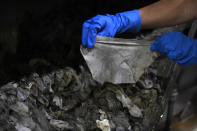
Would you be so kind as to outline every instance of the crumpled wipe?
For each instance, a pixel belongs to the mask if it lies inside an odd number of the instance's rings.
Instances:
[[[101,114],[100,119],[101,120],[96,120],[97,126],[99,128],[103,131],[111,131],[110,124],[109,125],[109,120],[108,120],[105,112],[101,110],[99,110],[100,114]]]
[[[157,54],[150,51],[150,46],[152,42],[153,41],[143,40],[127,39],[113,38],[103,37],[97,36],[94,48],[90,50],[81,46],[80,50],[89,68],[93,78],[98,82],[102,84],[105,82],[110,82],[115,84],[126,83],[136,83],[147,67],[154,61],[157,56]]]

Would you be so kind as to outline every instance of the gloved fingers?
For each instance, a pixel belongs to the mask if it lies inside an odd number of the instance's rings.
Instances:
[[[99,32],[98,33],[99,36],[114,37],[117,31],[117,27],[115,26],[111,29],[107,29],[110,27],[105,26],[107,27],[105,27]]]
[[[195,63],[190,63],[191,60],[192,62],[193,56],[189,56],[185,58],[181,59],[183,60],[174,61],[178,63],[178,64],[185,65],[190,65]]]
[[[152,44],[151,49],[152,51],[156,51],[160,53],[162,55],[164,55],[166,50],[164,50],[165,46],[164,48],[165,45],[163,43],[163,39],[162,41],[163,37],[161,37],[159,38]]]
[[[106,23],[107,17],[103,15],[98,15],[94,17],[91,19],[91,24],[97,24],[101,27],[105,27],[104,26]]]
[[[87,22],[84,22],[82,29],[82,45],[85,46],[87,45],[87,40],[88,36],[87,35],[89,31],[89,26],[91,25]]]
[[[105,31],[102,31],[100,32],[96,35],[101,36],[112,37],[109,35],[111,34]]]
[[[183,57],[185,57],[193,55],[194,51],[195,53],[194,49],[195,49],[194,45],[193,45],[189,42],[187,42],[187,46],[182,46],[181,49],[183,53],[184,51],[183,55],[184,53]]]
[[[101,29],[100,27],[100,30],[98,30],[98,34],[96,35],[110,37],[114,37],[117,31],[119,24],[116,23],[119,23],[114,15],[107,14],[105,15],[98,15],[92,19],[94,22],[94,24],[100,25]]]
[[[185,63],[178,63],[185,66],[195,64],[197,64],[196,61],[197,63],[197,57],[195,56],[190,57]]]
[[[183,57],[183,53],[181,51],[175,52],[176,51],[172,51],[168,54],[168,58],[176,62],[181,65],[190,65],[195,63],[191,63],[192,59],[194,59],[195,56],[191,55],[185,57],[184,55]]]
[[[98,34],[96,34],[100,36],[113,37],[114,35],[113,30],[110,25],[110,29],[107,25],[107,21],[109,24],[113,24],[113,21],[111,19],[111,15],[107,14],[108,15],[103,16],[105,15],[97,15],[97,16],[93,18],[94,24],[96,24],[100,25],[101,29],[100,27],[100,30],[98,30]]]
[[[101,28],[102,27],[98,24],[94,23],[94,21],[90,20],[86,20],[88,21],[84,22],[82,30],[82,42],[83,46],[88,46],[88,48],[92,48],[94,44],[95,38],[97,34],[97,33]]]
[[[151,46],[151,51],[157,51],[158,49],[158,44],[160,44],[160,38],[156,40]]]
[[[170,35],[168,34],[164,34],[156,40],[152,45],[151,47],[151,51],[158,51],[161,55],[165,55],[166,54],[167,55],[170,51],[174,51],[175,49],[175,48],[171,43],[170,38],[169,40]]]
[[[94,46],[95,40],[97,33],[98,32],[94,29],[90,29],[88,33],[87,42],[87,46],[88,48],[92,48]]]
[[[173,50],[174,51],[169,51],[168,55],[167,53],[168,58],[175,61],[179,61],[179,60],[183,59],[183,57],[181,51],[177,51]]]
[[[110,31],[106,28],[108,27],[104,27],[100,32],[99,31],[97,35],[101,36],[110,37],[114,37],[116,33],[116,31],[110,30]]]
[[[163,54],[167,55],[169,52],[174,50],[174,49],[170,44],[169,39],[168,41],[169,37],[168,39],[169,35],[168,34],[164,34],[160,37],[159,42],[160,43],[158,47],[158,52],[159,50],[160,54],[165,55]]]

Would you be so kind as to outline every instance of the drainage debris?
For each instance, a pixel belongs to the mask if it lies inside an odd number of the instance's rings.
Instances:
[[[109,121],[110,120],[106,119],[106,113],[104,111],[100,110],[99,109],[100,115],[101,113],[100,120],[96,120],[97,126],[103,131],[111,131],[110,124],[109,125]]]

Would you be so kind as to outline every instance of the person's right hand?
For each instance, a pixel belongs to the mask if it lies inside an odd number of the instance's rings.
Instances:
[[[197,40],[194,39],[190,37],[185,36],[183,33],[179,32],[169,32],[171,33],[164,34],[159,38],[152,44],[151,49],[152,51],[156,51],[160,53],[161,55],[165,55],[169,57],[168,58],[174,61],[179,64],[184,65],[188,65],[197,64]]]
[[[129,11],[121,13],[119,13],[115,15],[108,15],[110,14],[104,15],[98,15],[84,22],[82,30],[82,42],[83,46],[88,46],[86,47],[91,48],[94,46],[96,35],[102,36],[111,37],[115,36],[116,33],[122,33],[126,31],[134,32],[138,32],[140,30],[141,24],[141,18],[140,14],[138,10],[132,10],[134,11]]]

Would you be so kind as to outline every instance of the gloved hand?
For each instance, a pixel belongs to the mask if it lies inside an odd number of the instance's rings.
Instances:
[[[88,48],[92,48],[94,45],[96,35],[109,37],[113,37],[116,33],[122,33],[126,31],[134,32],[138,32],[140,30],[141,26],[141,18],[140,14],[138,10],[132,10],[134,11],[130,11],[119,13],[115,15],[108,15],[110,14],[104,15],[98,15],[89,20],[85,21],[83,25],[82,32],[82,42],[83,46],[87,46]]]
[[[153,51],[157,51],[161,54],[163,55],[167,55],[169,59],[173,60],[177,63],[181,64],[182,65],[188,65],[197,64],[197,40],[191,39],[193,38],[188,37],[183,34],[179,32],[172,32],[163,35],[152,44],[151,49]]]

